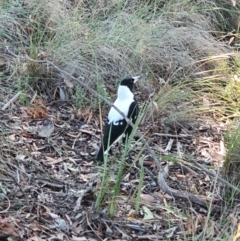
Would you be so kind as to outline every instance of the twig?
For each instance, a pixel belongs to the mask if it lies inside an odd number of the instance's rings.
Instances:
[[[176,197],[186,199],[191,201],[192,202],[197,204],[206,209],[207,209],[207,203],[202,200],[202,199],[195,195],[191,194],[187,193],[189,192],[179,191],[170,187],[166,184],[165,180],[168,174],[168,166],[166,166],[163,171],[158,174],[158,184],[161,188],[161,189],[167,193]]]
[[[47,181],[40,179],[36,179],[36,182],[42,186],[43,188],[45,186],[55,188],[63,189],[64,187],[64,185],[53,183],[49,181]]]
[[[2,108],[3,111],[8,108],[9,105],[15,101],[16,101],[16,100],[19,96],[21,93],[21,91],[19,92],[12,97]]]
[[[171,134],[159,133],[155,133],[152,135],[154,135],[162,137],[178,138],[181,138],[192,137],[192,135],[184,134],[175,135]]]
[[[87,208],[85,208],[85,211],[87,223],[90,228],[95,235],[100,239],[98,240],[103,240],[99,235],[97,231],[94,230],[89,220],[89,214]]]

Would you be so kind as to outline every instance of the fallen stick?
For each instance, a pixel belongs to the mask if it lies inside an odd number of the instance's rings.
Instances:
[[[159,133],[154,133],[153,135],[159,136],[162,137],[179,138],[183,138],[192,137],[192,135],[186,134],[181,134],[175,135],[171,134]]]
[[[19,92],[13,96],[1,109],[4,111],[6,109],[7,109],[10,104],[17,100],[17,99],[21,93],[22,92]]]

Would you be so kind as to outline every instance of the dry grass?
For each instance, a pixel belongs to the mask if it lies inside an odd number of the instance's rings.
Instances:
[[[218,75],[220,79],[231,69],[229,61],[232,50],[226,41],[219,41],[222,37],[222,30],[231,31],[233,26],[237,25],[236,9],[232,7],[230,1],[215,2],[209,1],[200,1],[193,4],[187,1],[170,2],[164,5],[162,1],[132,1],[115,3],[111,1],[103,2],[97,1],[92,6],[86,1],[76,1],[72,4],[68,1],[48,1],[40,2],[32,0],[21,4],[10,4],[6,2],[2,11],[0,24],[3,32],[0,37],[2,41],[1,46],[10,45],[16,53],[28,54],[32,58],[39,58],[45,56],[66,71],[84,81],[107,97],[114,91],[116,81],[125,76],[140,74],[145,77],[140,87],[147,93],[154,92],[159,94],[155,97],[160,108],[173,104],[173,99],[167,105],[165,97],[158,91],[162,80],[168,85],[173,83],[182,86],[186,81],[190,82],[185,87],[189,90],[199,84],[198,89],[202,87],[200,79]],[[65,86],[64,80],[57,73],[45,66],[28,63],[20,63],[13,60],[10,65],[17,82],[17,89],[27,93],[32,89],[45,95],[45,88],[49,87],[48,98],[53,98],[57,86]],[[202,111],[202,105],[197,112],[195,104],[191,109],[188,104],[190,99],[195,98],[194,103],[211,91],[212,86],[199,92],[196,96],[191,91],[183,90],[189,94],[187,102],[180,100],[180,105],[184,104],[187,108],[183,108],[174,115],[173,119],[181,119],[182,114],[192,115]],[[70,98],[74,98],[78,108],[89,103],[94,108],[98,108],[98,103],[83,90],[79,87],[70,93]],[[160,112],[161,116],[169,113]],[[170,97],[176,98],[171,93]],[[28,102],[24,98],[23,103]]]
[[[47,53],[48,57],[67,71],[83,79],[94,87],[96,83],[103,82],[107,85],[111,84],[124,76],[139,73],[144,74],[147,82],[161,77],[166,81],[177,82],[187,78],[196,77],[197,73],[201,72],[202,76],[212,73],[203,71],[216,69],[215,63],[198,62],[202,59],[231,52],[230,48],[223,43],[214,38],[213,33],[219,30],[219,26],[214,25],[215,22],[223,22],[225,18],[221,12],[234,12],[234,8],[229,4],[225,11],[219,4],[208,2],[191,4],[187,1],[181,1],[176,4],[171,3],[163,5],[162,1],[114,3],[110,1],[104,4],[98,1],[92,7],[86,2],[77,1],[72,5],[67,1],[48,1],[40,2],[32,0],[22,5],[10,4],[7,10],[2,8],[1,26],[4,32],[1,39],[6,41],[13,47],[17,47],[16,52],[24,52],[36,58],[39,53],[43,51]],[[237,21],[233,13],[232,16],[231,22]],[[222,7],[227,3],[222,1]],[[214,7],[219,9],[214,11]]]

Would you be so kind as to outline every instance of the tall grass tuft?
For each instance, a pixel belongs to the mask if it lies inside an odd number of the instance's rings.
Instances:
[[[226,144],[227,151],[223,167],[224,172],[230,177],[234,178],[239,184],[240,180],[239,170],[240,166],[240,145],[239,147],[240,139],[240,127],[238,124],[237,127],[232,129],[233,130],[229,130],[228,136],[226,136],[226,140],[227,146]]]

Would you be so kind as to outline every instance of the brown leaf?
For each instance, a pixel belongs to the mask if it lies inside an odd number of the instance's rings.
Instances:
[[[182,180],[186,179],[186,176],[181,174],[175,174],[175,175],[178,180]]]
[[[43,51],[41,51],[37,56],[37,57],[42,59],[48,57],[48,53]]]
[[[0,228],[1,232],[5,233],[10,236],[14,236],[14,237],[18,236],[18,235],[15,230],[14,223],[11,221],[7,219],[4,219],[0,217]]]
[[[128,213],[127,216],[129,220],[134,219],[136,218],[136,214],[134,209],[131,208]]]
[[[149,202],[155,202],[156,200],[154,197],[148,194],[140,194],[141,199]]]
[[[33,135],[32,134],[27,132],[23,132],[22,134],[21,132],[21,136],[25,138],[33,138]]]
[[[188,219],[187,222],[187,229],[186,233],[188,236],[196,234],[198,222],[197,220],[195,221],[191,219]]]
[[[38,119],[45,118],[48,116],[48,112],[46,107],[42,101],[41,100],[37,100],[32,104],[27,106],[26,113],[27,111],[28,116],[29,116],[34,119]]]
[[[24,28],[28,35],[32,35],[34,33],[34,29],[32,27],[26,26],[24,27],[26,28]]]
[[[93,114],[91,107],[90,106],[84,109],[78,109],[76,115],[79,119],[83,119],[83,122],[86,122],[87,124],[92,120]]]

